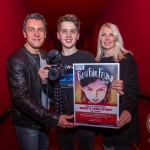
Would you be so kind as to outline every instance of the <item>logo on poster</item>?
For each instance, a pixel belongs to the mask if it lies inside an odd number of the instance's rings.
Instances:
[[[147,118],[147,123],[146,121],[148,131],[150,132],[150,113]]]
[[[84,65],[78,65],[74,66],[77,68],[74,69],[79,70],[84,70]]]

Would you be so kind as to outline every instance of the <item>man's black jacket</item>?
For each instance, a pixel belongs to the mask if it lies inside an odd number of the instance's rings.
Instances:
[[[39,76],[38,75],[38,70],[39,66],[37,66],[33,53],[32,55],[23,45],[22,47],[13,53],[7,60],[7,70],[8,84],[12,99],[12,110],[13,108],[12,118],[14,125],[24,127],[35,129],[39,129],[42,127],[41,126],[45,125],[52,128],[56,128],[57,126],[60,115],[56,113],[50,113],[49,110],[45,109],[42,105],[41,98],[41,92],[42,88]],[[41,50],[40,51],[42,59],[46,59],[47,61],[47,54],[45,51]],[[52,96],[52,89],[49,85],[48,88],[48,92],[49,96]]]

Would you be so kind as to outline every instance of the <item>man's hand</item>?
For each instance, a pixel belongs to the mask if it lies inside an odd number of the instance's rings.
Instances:
[[[46,64],[44,65],[38,70],[38,74],[41,80],[42,85],[43,84],[46,84],[47,83],[48,73],[49,69],[46,69],[51,67],[51,66]]]
[[[123,81],[121,80],[114,80],[111,85],[111,88],[115,90],[117,90],[117,92],[121,95],[125,94],[124,93],[123,90]]]
[[[78,125],[71,122],[68,122],[68,120],[73,118],[73,115],[68,116],[70,115],[61,115],[58,122],[58,126],[62,128],[71,128],[79,126]]]
[[[117,127],[120,128],[124,126],[126,124],[130,122],[131,122],[132,117],[129,111],[125,110],[121,113],[121,114],[119,119],[116,124],[117,124]]]

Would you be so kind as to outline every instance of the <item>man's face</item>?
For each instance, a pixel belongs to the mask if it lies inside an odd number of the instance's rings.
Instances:
[[[97,104],[101,102],[105,97],[107,92],[107,88],[108,88],[106,84],[99,79],[97,79],[97,80],[91,83],[84,87],[82,87],[82,92],[83,90],[85,94],[87,99],[89,100],[91,104]]]
[[[63,47],[69,49],[74,48],[76,43],[79,38],[79,33],[76,26],[71,22],[69,21],[64,21],[63,23],[62,21],[59,32],[57,32],[57,36],[59,40],[60,39],[61,42]]]
[[[39,49],[43,43],[45,38],[46,38],[46,33],[44,27],[44,23],[40,20],[32,19],[28,19],[26,25],[26,32],[23,31],[24,38],[26,38],[26,45],[29,50],[32,49],[32,50],[37,49]]]

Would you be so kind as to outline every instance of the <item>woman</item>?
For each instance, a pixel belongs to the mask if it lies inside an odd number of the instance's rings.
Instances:
[[[138,76],[136,64],[131,52],[127,51],[124,47],[122,38],[117,26],[111,23],[105,23],[101,28],[99,33],[98,42],[98,48],[97,52],[96,61],[102,63],[120,63],[120,80],[123,80],[124,91],[124,95],[120,95],[119,106],[119,114],[120,116],[118,121],[117,122],[118,129],[116,130],[110,130],[106,129],[103,134],[103,138],[104,144],[105,149],[110,150],[114,149],[117,150],[128,150],[130,149],[130,145],[134,142],[138,142],[139,140],[139,122],[137,108],[138,102],[138,98],[140,94],[140,90],[138,86]]]

